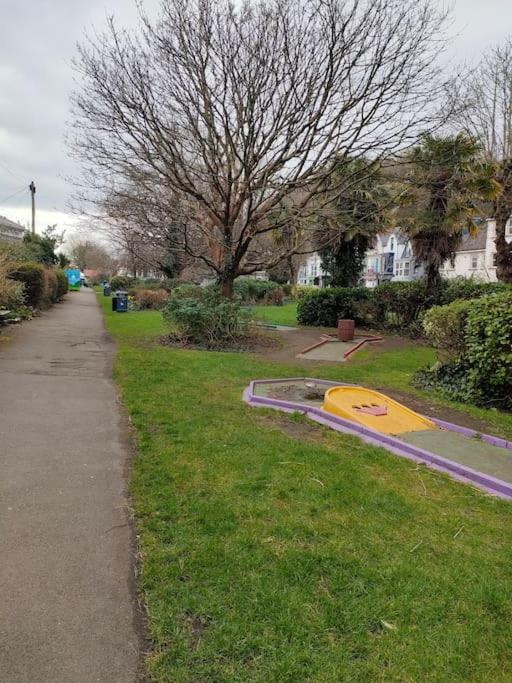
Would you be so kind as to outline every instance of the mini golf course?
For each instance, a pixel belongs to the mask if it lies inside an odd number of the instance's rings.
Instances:
[[[352,340],[342,341],[330,335],[323,334],[318,342],[301,351],[297,357],[308,360],[316,361],[343,362],[349,359],[352,354],[367,344],[382,341],[382,337],[354,336]]]
[[[454,478],[477,487],[486,492],[512,500],[512,442],[437,419],[421,416],[383,394],[357,386],[310,378],[293,378],[291,379],[257,380],[251,382],[244,393],[244,400],[251,406],[268,407],[287,412],[299,412],[318,422],[338,431],[356,436],[369,443],[383,447],[395,454],[426,465],[447,473]]]

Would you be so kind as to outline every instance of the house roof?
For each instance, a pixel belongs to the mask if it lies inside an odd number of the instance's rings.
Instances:
[[[460,246],[455,250],[458,252],[468,251],[485,250],[487,237],[487,224],[477,226],[477,230],[473,235],[467,232],[464,236]]]
[[[2,228],[6,228],[11,232],[19,232],[21,236],[25,232],[25,228],[19,224],[3,216],[0,216],[0,233],[2,230]]]

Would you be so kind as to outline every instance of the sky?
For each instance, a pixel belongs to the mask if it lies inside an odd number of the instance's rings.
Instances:
[[[0,0],[0,214],[25,225],[30,224],[30,197],[28,186],[32,179],[36,185],[36,228],[39,233],[49,224],[57,224],[60,230],[65,229],[68,234],[83,230],[79,218],[70,212],[69,205],[72,192],[72,178],[77,172],[77,162],[68,157],[64,139],[69,119],[69,97],[75,86],[71,61],[76,52],[76,43],[81,41],[86,31],[103,28],[107,15],[114,14],[122,25],[133,26],[137,15],[135,0]],[[512,30],[512,0],[455,0],[449,3],[452,9],[451,41],[447,48],[447,55],[453,63],[474,62],[484,50],[501,42]],[[151,15],[158,4],[158,0],[145,0],[144,5]]]

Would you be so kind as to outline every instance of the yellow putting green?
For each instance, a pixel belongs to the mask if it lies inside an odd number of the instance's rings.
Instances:
[[[323,409],[340,417],[366,426],[378,432],[395,435],[407,432],[439,429],[435,423],[385,395],[375,391],[358,386],[338,386],[326,390],[324,398]]]

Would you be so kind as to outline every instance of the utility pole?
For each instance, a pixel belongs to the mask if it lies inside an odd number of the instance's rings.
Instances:
[[[29,189],[31,193],[32,215],[32,233],[34,236],[35,232],[35,198],[36,188],[33,180],[29,185]]]

